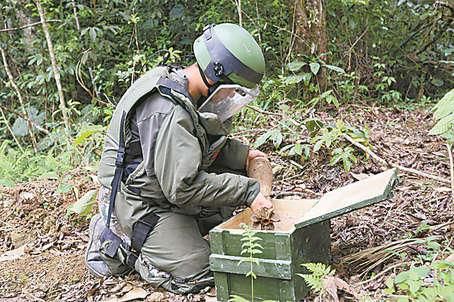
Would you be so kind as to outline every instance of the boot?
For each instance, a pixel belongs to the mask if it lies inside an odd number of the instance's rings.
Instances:
[[[110,271],[107,265],[102,258],[100,252],[101,243],[100,238],[102,232],[104,227],[104,222],[100,214],[96,214],[96,215],[92,217],[89,227],[89,237],[90,237],[85,256],[85,262],[87,267],[91,273],[98,277],[106,277],[111,275]]]

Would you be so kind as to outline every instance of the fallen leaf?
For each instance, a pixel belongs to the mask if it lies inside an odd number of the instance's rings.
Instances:
[[[26,200],[28,201],[29,200],[33,199],[35,196],[35,194],[33,193],[24,191],[19,194],[19,197],[21,201]]]
[[[337,290],[336,277],[331,276],[327,276],[323,281],[323,287],[326,292],[329,296],[328,298],[327,296],[325,301],[328,301],[339,302],[339,298],[337,292]]]
[[[146,301],[149,302],[159,302],[164,300],[165,298],[165,294],[161,292],[153,292],[153,293],[149,295]]]
[[[452,254],[445,259],[446,261],[450,262],[454,262],[454,253]]]
[[[17,259],[21,257],[25,254],[26,245],[24,245],[20,247],[10,251],[8,251],[0,255],[0,262],[9,261],[11,261]]]
[[[445,187],[437,187],[433,189],[434,191],[442,193],[443,192],[450,192],[451,190],[451,188]]]
[[[102,301],[104,302],[125,302],[135,300],[141,300],[145,299],[148,295],[150,293],[144,289],[140,287],[136,287],[131,290],[132,291],[127,292],[124,296],[120,297],[110,297],[105,300]]]

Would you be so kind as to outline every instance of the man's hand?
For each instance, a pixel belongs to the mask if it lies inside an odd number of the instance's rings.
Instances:
[[[250,207],[254,213],[259,213],[260,209],[265,208],[269,208],[269,209],[273,208],[271,201],[264,197],[262,193],[259,193],[255,199],[252,203]]]
[[[258,150],[254,149],[250,149],[248,153],[248,155],[246,163],[246,171],[247,171],[249,166],[249,162],[255,158],[260,157],[268,158],[266,157],[268,156],[264,153]]]

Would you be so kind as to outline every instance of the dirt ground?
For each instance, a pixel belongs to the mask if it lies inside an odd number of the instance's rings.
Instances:
[[[154,289],[140,281],[137,275],[101,280],[90,275],[84,267],[83,257],[88,238],[88,220],[66,215],[66,208],[85,192],[96,187],[88,172],[74,171],[70,178],[74,188],[66,193],[57,193],[58,182],[54,180],[42,180],[18,185],[13,188],[0,188],[0,261],[5,255],[12,258],[0,262],[0,301],[120,301],[111,298],[122,297],[128,294],[138,297],[147,296],[146,301],[202,301],[215,299],[208,294],[177,296]],[[367,262],[361,252],[371,248],[386,249],[386,244],[399,240],[432,236],[442,244],[453,247],[454,213],[449,183],[437,181],[409,173],[399,173],[401,181],[390,200],[331,220],[333,265],[339,277],[343,279],[362,295],[368,295],[375,300],[380,299],[386,278],[405,267],[400,256],[391,256],[381,263]],[[442,140],[426,135],[432,124],[431,113],[424,110],[406,111],[367,106],[349,106],[341,108],[338,118],[356,126],[367,126],[370,130],[370,139],[374,152],[389,162],[435,175],[449,181],[449,163],[446,148]],[[306,197],[316,197],[334,188],[355,181],[360,175],[380,172],[384,169],[379,163],[360,157],[360,162],[350,174],[337,167],[332,167],[323,155],[310,162],[297,163],[282,159],[276,154],[272,154],[271,158],[275,176],[273,191],[275,197],[295,194]],[[404,250],[409,258],[427,253],[425,246],[416,242]],[[348,294],[344,294],[344,298],[356,300]],[[446,254],[440,253],[437,257],[444,258]],[[252,140],[252,134],[243,138]],[[328,116],[320,115],[326,121]]]

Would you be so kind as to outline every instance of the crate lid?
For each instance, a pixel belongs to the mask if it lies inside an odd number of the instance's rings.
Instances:
[[[334,190],[323,195],[321,199],[303,216],[301,220],[294,224],[296,228],[300,228],[339,216],[360,208],[366,207],[389,198],[397,181],[397,169],[393,168],[386,171]]]

